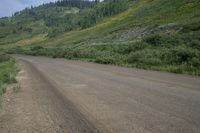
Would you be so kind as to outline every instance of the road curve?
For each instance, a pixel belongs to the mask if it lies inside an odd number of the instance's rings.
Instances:
[[[22,67],[23,73],[20,82],[22,89],[18,94],[15,105],[20,104],[16,109],[24,113],[13,113],[16,117],[10,126],[0,128],[0,131],[9,132],[44,132],[83,133],[91,133],[95,132],[110,133],[200,133],[200,78],[191,76],[166,73],[134,69],[124,68],[114,66],[89,63],[77,61],[70,61],[63,59],[54,59],[43,57],[21,56],[16,56]],[[21,106],[20,98],[24,102]]]

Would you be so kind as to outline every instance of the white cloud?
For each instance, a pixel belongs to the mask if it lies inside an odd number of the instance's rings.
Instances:
[[[0,5],[0,17],[9,16],[11,16],[14,12],[19,11],[27,7],[30,7],[31,5],[36,6],[41,5],[39,4],[47,3],[51,1],[53,2],[54,1],[58,1],[56,0],[1,0]]]

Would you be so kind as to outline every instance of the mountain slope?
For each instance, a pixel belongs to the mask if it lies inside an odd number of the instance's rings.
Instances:
[[[47,24],[39,28],[41,31],[36,32],[24,40],[24,41],[20,39],[14,42],[8,44],[1,41],[2,46],[0,47],[10,53],[22,53],[34,55],[41,55],[66,58],[71,59],[84,59],[101,63],[112,64],[149,69],[191,74],[200,75],[200,30],[200,2],[197,0],[155,0],[151,1],[147,0],[129,0],[125,1],[119,0],[106,0],[106,1],[81,9],[76,7],[70,8],[75,15],[69,19],[74,21],[63,26],[63,23],[56,19],[57,27],[51,26],[51,29]],[[34,21],[34,24],[42,24],[43,19],[38,21]],[[54,8],[58,5],[53,4],[50,8]],[[68,29],[64,26],[69,26],[69,25],[73,27]],[[55,13],[53,16],[63,16]],[[116,1],[121,2],[120,4],[116,4]],[[68,12],[67,10],[61,12],[61,13]],[[4,30],[1,34],[5,33]],[[108,10],[112,8],[114,10]],[[67,16],[61,18],[61,20]],[[104,13],[99,13],[101,11]]]
[[[90,28],[84,30],[78,31],[69,32],[65,34],[57,39],[55,40],[65,39],[63,40],[64,44],[63,45],[77,42],[82,41],[82,39],[78,40],[79,38],[83,38],[84,41],[86,37],[87,38],[99,38],[100,35],[104,36],[112,33],[116,34],[116,31],[122,30],[122,33],[124,29],[125,30],[137,27],[154,26],[164,26],[171,25],[175,27],[176,25],[181,27],[183,25],[188,25],[194,23],[198,23],[199,21],[199,13],[200,9],[199,8],[200,4],[197,2],[191,2],[187,0],[178,1],[176,5],[173,0],[165,1],[155,1],[139,0],[141,1],[137,1],[132,5],[130,6],[129,10],[126,11],[114,17],[105,19],[104,21]],[[52,39],[50,42],[54,44],[62,45],[62,42],[57,43],[52,42]],[[169,4],[170,6],[171,4],[170,9],[166,8]],[[164,7],[160,6],[164,4]],[[190,22],[187,21],[190,20]]]

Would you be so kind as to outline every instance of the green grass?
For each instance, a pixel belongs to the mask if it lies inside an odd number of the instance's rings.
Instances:
[[[9,58],[11,57],[6,57],[6,55],[1,55],[0,60],[0,98],[1,96],[6,90],[7,85],[11,84],[16,82],[16,81],[15,77],[19,69],[14,59]]]
[[[126,11],[118,15],[116,15],[110,18],[106,18],[101,22],[94,26],[87,29],[75,31],[68,32],[62,35],[52,39],[47,40],[44,45],[53,46],[62,46],[73,45],[82,42],[87,42],[93,40],[100,39],[100,41],[104,41],[103,38],[109,34],[112,34],[118,31],[119,32],[123,32],[124,29],[129,29],[140,26],[157,25],[167,25],[171,23],[173,23],[177,25],[187,24],[192,22],[193,21],[197,21],[199,22],[200,3],[199,2],[195,0],[191,2],[190,0],[177,0],[175,3],[174,0],[156,0],[152,1],[146,0],[141,0],[134,2],[134,4]],[[190,20],[189,22],[187,21]]]
[[[78,60],[85,60],[105,64],[111,64],[123,66],[140,68],[145,69],[165,71],[170,72],[187,74],[196,75],[200,76],[200,44],[198,39],[196,43],[190,41],[191,37],[187,41],[188,38],[182,35],[180,36],[174,36],[154,34],[155,35],[149,35],[145,37],[141,40],[135,42],[101,43],[97,43],[94,45],[80,45],[76,47],[71,48],[71,47],[66,48],[62,47],[53,48],[38,46],[31,46],[13,49],[6,52],[12,53],[16,53],[32,55],[36,56],[40,55],[45,56],[49,56],[55,58],[62,58]],[[193,36],[193,41],[196,36]]]

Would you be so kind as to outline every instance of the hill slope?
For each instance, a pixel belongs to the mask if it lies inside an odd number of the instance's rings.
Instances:
[[[71,59],[80,59],[98,62],[99,63],[113,64],[147,69],[160,70],[181,73],[200,75],[200,2],[197,0],[151,0],[105,0],[104,2],[96,3],[91,3],[87,6],[81,8],[76,6],[63,5],[61,6],[57,3],[51,3],[50,6],[45,5],[28,10],[31,11],[37,11],[35,17],[39,14],[44,15],[47,10],[52,18],[53,19],[46,19],[41,17],[35,18],[29,14],[28,16],[23,16],[23,13],[10,18],[4,19],[1,20],[0,36],[0,48],[9,53],[19,53],[35,55],[41,55]],[[16,31],[12,29],[18,27],[14,24],[19,20],[26,28],[22,31]],[[59,10],[59,12],[54,12],[54,10]],[[12,33],[6,32],[8,31],[12,31]]]

